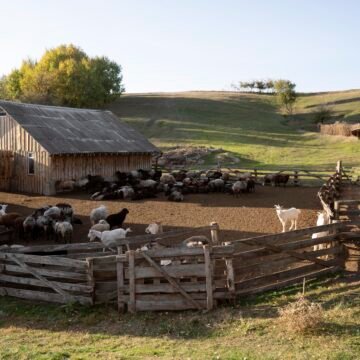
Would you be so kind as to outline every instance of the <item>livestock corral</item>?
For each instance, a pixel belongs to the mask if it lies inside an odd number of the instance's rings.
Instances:
[[[120,311],[212,309],[217,303],[298,283],[305,278],[310,279],[345,269],[348,256],[347,241],[357,241],[357,224],[353,222],[339,222],[339,198],[343,188],[351,185],[340,165],[320,191],[310,187],[257,186],[254,194],[244,187],[239,197],[224,194],[229,179],[223,179],[223,174],[211,174],[214,178],[206,181],[222,180],[222,189],[209,195],[188,193],[184,202],[167,202],[162,194],[155,198],[135,202],[128,199],[109,200],[104,205],[88,199],[88,195],[83,193],[71,193],[57,197],[36,197],[5,193],[1,194],[2,203],[10,206],[1,208],[4,213],[25,216],[18,223],[30,225],[24,221],[33,217],[36,224],[40,223],[43,231],[37,232],[22,233],[5,229],[0,256],[0,291],[2,295],[64,303],[75,302],[86,304],[117,302]],[[184,189],[184,181],[189,175],[177,180],[173,174],[165,174],[177,191]],[[244,179],[236,178],[229,187],[243,181],[248,184],[254,174],[248,174]],[[293,209],[274,208],[275,204],[297,207]],[[134,188],[142,182],[154,179],[137,179]],[[64,223],[70,223],[71,231],[62,227]],[[48,223],[38,222],[49,217],[53,220]],[[292,222],[291,231],[286,228],[288,220]],[[272,178],[273,185],[280,185]],[[91,225],[97,228],[89,232]],[[323,208],[321,216],[316,213]]]

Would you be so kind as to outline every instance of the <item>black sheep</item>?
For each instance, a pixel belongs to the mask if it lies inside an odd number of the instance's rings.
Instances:
[[[106,219],[110,226],[110,229],[116,227],[120,228],[125,220],[126,216],[129,212],[129,210],[125,208],[118,213],[109,215]]]

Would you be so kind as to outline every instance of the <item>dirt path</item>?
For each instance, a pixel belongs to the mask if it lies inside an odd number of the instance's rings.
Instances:
[[[255,194],[245,194],[237,198],[225,194],[191,195],[186,196],[185,201],[181,203],[168,202],[162,195],[156,199],[136,202],[128,201],[108,201],[104,202],[111,213],[117,212],[124,207],[128,208],[130,212],[124,225],[132,227],[133,235],[143,234],[147,224],[156,221],[162,221],[165,231],[180,228],[188,228],[207,225],[214,220],[219,223],[221,230],[221,240],[228,241],[268,233],[281,232],[281,227],[273,208],[274,204],[280,204],[286,207],[294,206],[302,210],[299,227],[308,227],[316,224],[316,211],[321,208],[316,196],[317,188],[287,188],[257,187]],[[74,241],[79,242],[87,241],[87,235],[90,224],[88,216],[91,210],[103,203],[88,200],[88,194],[69,194],[53,197],[23,195],[0,192],[0,203],[10,204],[8,212],[19,212],[25,215],[30,214],[34,209],[47,204],[54,204],[58,202],[68,202],[74,207],[76,214],[83,220],[83,225],[75,225]],[[43,240],[36,240],[37,244],[43,243]]]

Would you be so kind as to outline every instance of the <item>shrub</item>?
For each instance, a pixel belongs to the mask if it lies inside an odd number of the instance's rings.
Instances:
[[[298,300],[294,302],[287,305],[279,310],[279,323],[286,331],[298,333],[304,333],[316,329],[320,325],[323,320],[323,310],[320,304],[314,303],[307,300],[302,294]]]

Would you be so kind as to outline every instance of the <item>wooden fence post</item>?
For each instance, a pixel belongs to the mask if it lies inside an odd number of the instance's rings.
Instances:
[[[213,245],[218,245],[219,243],[219,237],[218,230],[219,232],[219,227],[218,223],[214,222],[212,222],[210,223],[211,229],[211,240]]]
[[[294,172],[294,185],[296,186],[300,185],[298,184],[299,182],[298,176],[298,172],[296,169]]]
[[[254,169],[254,175],[256,184],[258,180],[258,176],[257,169]]]
[[[131,313],[135,313],[136,311],[136,292],[135,271],[135,250],[131,250],[126,253],[128,258],[129,268],[129,298],[128,309]]]
[[[116,267],[117,269],[117,288],[118,306],[118,310],[119,314],[125,312],[124,290],[124,266],[123,262],[119,261],[119,259],[117,259]],[[121,245],[119,248],[118,246],[118,255],[123,255],[123,250]]]
[[[87,258],[86,260],[87,266],[87,271],[88,283],[92,288],[92,290],[91,295],[92,299],[91,301],[93,306],[95,303],[95,288],[94,269],[94,263],[93,265],[94,259],[92,258]]]
[[[228,291],[235,296],[235,278],[233,264],[233,260],[231,259],[226,259],[225,262],[226,262],[227,274],[227,283]]]
[[[213,284],[212,267],[210,251],[210,248],[208,244],[203,247],[204,251],[204,256],[205,264],[204,262],[205,267],[206,283],[207,303],[207,309],[209,312],[209,310],[213,309],[213,301],[214,303],[213,296]]]

